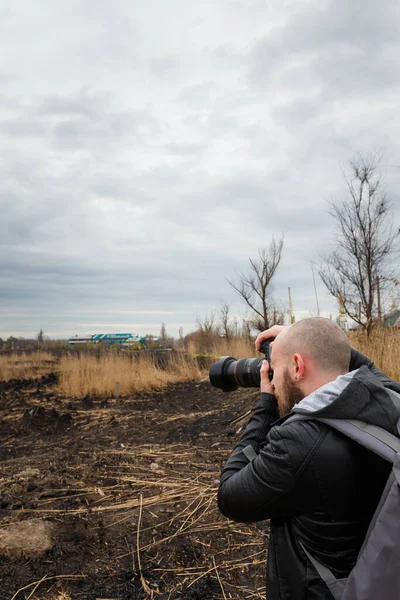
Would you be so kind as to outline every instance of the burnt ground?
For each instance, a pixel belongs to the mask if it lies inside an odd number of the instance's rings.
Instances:
[[[255,405],[257,390],[242,390],[227,395],[211,387],[208,382],[178,384],[163,390],[108,401],[89,397],[80,400],[58,397],[56,390],[56,375],[50,375],[38,380],[14,380],[0,384],[0,536],[12,524],[33,520],[51,523],[51,546],[34,557],[23,546],[14,557],[0,548],[0,600],[124,600],[154,598],[169,600],[191,600],[265,598],[264,585],[268,524],[262,523],[249,526],[230,522],[217,511],[216,498],[220,470],[247,419],[242,416]]]

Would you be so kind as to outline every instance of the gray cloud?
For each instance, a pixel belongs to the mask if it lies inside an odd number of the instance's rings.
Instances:
[[[361,97],[366,93],[380,96],[383,85],[387,89],[398,88],[400,70],[394,58],[398,49],[398,26],[399,10],[398,3],[391,1],[387,3],[383,12],[375,2],[347,2],[343,1],[337,2],[300,4],[282,27],[256,41],[250,53],[241,57],[248,67],[251,82],[257,88],[263,87],[265,91],[294,90],[297,95],[306,90],[305,86],[322,96],[325,103],[346,97]]]
[[[382,172],[399,221],[398,189],[400,172],[396,140],[400,132],[398,112],[399,76],[398,4],[390,0],[384,10],[373,2],[288,2],[270,7],[260,0],[207,3],[191,10],[182,0],[174,0],[166,6],[130,5],[118,0],[111,9],[92,1],[64,6],[47,1],[39,7],[27,4],[24,11],[3,11],[0,28],[8,59],[0,59],[0,211],[2,222],[0,265],[0,336],[44,331],[64,336],[113,325],[130,325],[139,332],[157,332],[163,320],[175,335],[181,323],[187,330],[194,326],[195,317],[216,308],[224,297],[237,315],[244,311],[225,280],[248,268],[248,259],[275,237],[285,234],[284,258],[275,283],[275,294],[285,305],[289,284],[299,316],[316,310],[310,261],[318,261],[319,252],[333,247],[334,225],[327,211],[327,200],[345,194],[341,169],[356,152],[378,147],[385,149]],[[318,281],[319,300],[327,316],[335,310],[335,304]]]

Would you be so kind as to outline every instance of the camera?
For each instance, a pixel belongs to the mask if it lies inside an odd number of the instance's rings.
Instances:
[[[214,386],[226,392],[234,391],[241,387],[260,387],[260,371],[264,358],[245,358],[237,360],[230,356],[223,356],[216,362],[211,365],[209,372],[210,383]],[[270,345],[273,339],[269,339],[262,342],[260,348],[260,352],[263,353],[270,364]],[[271,381],[274,374],[270,368],[269,375]]]

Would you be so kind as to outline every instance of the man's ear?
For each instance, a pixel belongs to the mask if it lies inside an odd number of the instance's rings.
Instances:
[[[305,372],[305,363],[303,357],[299,354],[294,354],[293,358],[294,366],[294,380],[299,381],[304,378]]]

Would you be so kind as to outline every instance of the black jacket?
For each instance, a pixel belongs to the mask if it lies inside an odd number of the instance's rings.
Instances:
[[[298,421],[282,426],[288,416],[278,419],[276,399],[271,395],[263,393],[241,439],[223,468],[218,496],[219,507],[224,515],[236,521],[249,522],[270,519],[270,533],[267,568],[267,600],[332,600],[332,596],[301,548],[299,541],[319,561],[328,567],[337,578],[346,577],[354,565],[359,551],[390,471],[389,463],[322,423],[315,421]],[[400,384],[390,380],[365,356],[352,350],[350,371],[358,370],[348,385],[331,404],[313,413],[314,417],[356,419],[379,426],[396,435],[396,425],[399,415],[385,387],[400,392]],[[242,451],[249,444],[259,456],[250,462]]]

